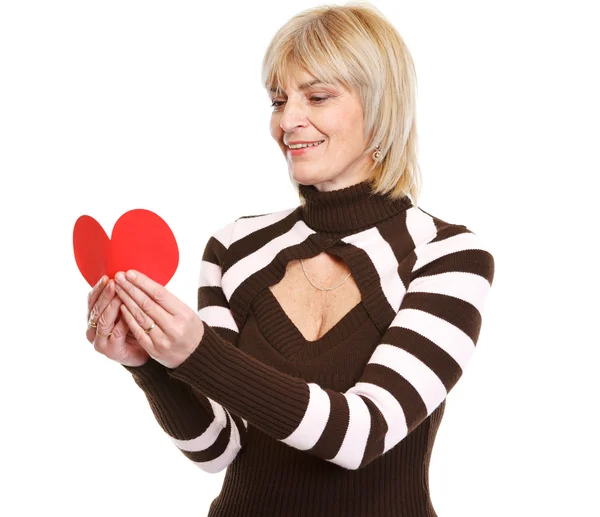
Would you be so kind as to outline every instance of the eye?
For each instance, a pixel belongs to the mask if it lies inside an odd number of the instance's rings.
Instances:
[[[308,99],[310,100],[316,104],[320,104],[327,100],[329,98],[328,96],[322,97],[316,96],[312,96]],[[271,106],[276,111],[278,111],[280,107],[281,108],[285,101],[281,101],[273,100]]]

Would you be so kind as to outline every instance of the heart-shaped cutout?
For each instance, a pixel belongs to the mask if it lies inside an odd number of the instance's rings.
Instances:
[[[122,214],[115,224],[110,239],[97,221],[89,216],[83,215],[77,219],[73,232],[73,246],[76,263],[81,273],[90,286],[94,286],[104,274],[113,279],[116,272],[134,269],[141,272],[163,286],[172,278],[178,266],[179,252],[174,234],[165,221],[153,212],[143,209],[135,209]]]

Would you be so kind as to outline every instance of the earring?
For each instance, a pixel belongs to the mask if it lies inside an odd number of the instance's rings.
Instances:
[[[375,149],[375,150],[372,155],[373,160],[377,162],[378,161],[381,159],[380,144],[378,144]]]

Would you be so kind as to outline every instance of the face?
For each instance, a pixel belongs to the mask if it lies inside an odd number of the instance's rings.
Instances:
[[[291,79],[281,86],[283,92],[270,92],[273,108],[270,125],[271,134],[281,149],[286,159],[291,177],[300,184],[313,185],[320,191],[338,190],[365,180],[371,175],[366,171],[371,159],[372,150],[366,150],[366,140],[363,134],[363,112],[360,99],[356,93],[348,91],[340,85],[318,83],[316,78],[307,73],[300,74],[296,82]],[[290,144],[303,143],[319,143],[321,144],[296,149],[290,148]]]

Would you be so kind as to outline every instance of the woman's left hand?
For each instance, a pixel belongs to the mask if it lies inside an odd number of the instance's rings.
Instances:
[[[197,347],[204,333],[204,325],[197,312],[177,298],[164,287],[138,271],[130,270],[125,274],[119,271],[115,276],[116,293],[123,303],[121,310],[126,323],[140,345],[158,362],[169,368],[175,368],[184,362]]]

